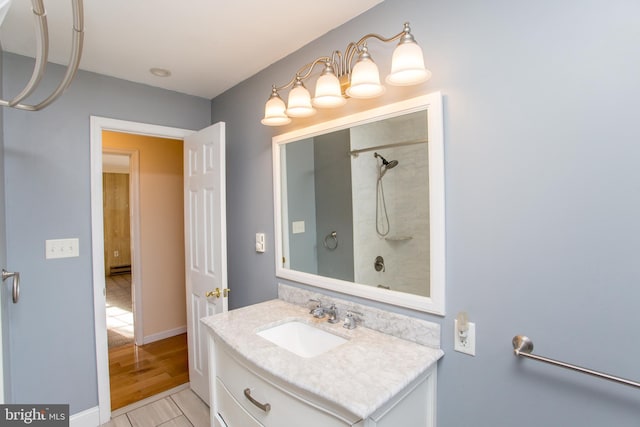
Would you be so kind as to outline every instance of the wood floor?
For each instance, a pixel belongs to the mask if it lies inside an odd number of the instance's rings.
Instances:
[[[186,333],[176,336],[141,346],[127,345],[109,349],[109,365],[111,396],[111,409],[114,410],[189,382],[188,367],[187,338]]]

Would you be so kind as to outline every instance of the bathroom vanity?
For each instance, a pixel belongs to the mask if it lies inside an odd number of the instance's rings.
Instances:
[[[212,424],[221,427],[287,426],[330,427],[336,426],[387,427],[435,426],[436,362],[443,354],[439,347],[439,328],[437,332],[438,346],[429,346],[360,326],[350,330],[343,328],[342,323],[331,324],[325,319],[317,319],[310,315],[308,308],[277,299],[201,319],[210,331],[209,356]],[[301,336],[293,336],[299,328]],[[288,345],[306,347],[301,350]]]

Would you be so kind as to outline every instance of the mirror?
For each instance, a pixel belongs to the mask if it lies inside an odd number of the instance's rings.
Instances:
[[[276,273],[279,277],[339,292],[440,315],[444,315],[444,171],[442,117],[442,99],[439,92],[396,103],[273,137],[274,185],[276,232]]]

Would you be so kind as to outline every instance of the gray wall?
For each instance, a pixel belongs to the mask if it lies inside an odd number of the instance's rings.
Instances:
[[[318,273],[316,226],[315,184],[313,140],[308,139],[286,145],[286,175],[288,218],[288,224],[282,224],[284,230],[289,232],[289,264],[292,269],[314,274]],[[304,221],[305,233],[293,233],[292,222]]]
[[[317,227],[316,232],[318,247],[318,270],[320,275],[349,281],[354,281],[354,267],[352,189],[351,182],[350,138],[348,130],[342,130],[314,137],[314,148],[316,208]],[[332,231],[337,231],[338,246],[332,251],[324,247],[324,240]],[[333,239],[329,238],[327,242],[331,248],[334,244]]]
[[[97,393],[91,251],[89,116],[93,115],[191,129],[205,128],[210,122],[210,101],[81,71],[67,92],[55,103],[41,112],[4,111],[4,150],[8,260],[9,266],[22,272],[22,291],[20,304],[11,307],[11,355],[13,396],[14,402],[70,403],[71,414],[97,406]],[[32,60],[5,53],[3,83],[4,95],[17,94],[31,72]],[[80,244],[80,257],[54,260],[44,260],[44,240],[67,237],[78,237]],[[61,79],[63,67],[49,65],[42,88],[49,91]]]
[[[438,368],[438,426],[445,426],[638,426],[640,399],[638,391],[534,362],[513,358],[510,341],[516,333],[529,334],[541,354],[640,380],[637,324],[640,241],[640,172],[640,129],[637,125],[637,100],[640,96],[640,57],[638,53],[640,3],[626,0],[598,1],[478,1],[388,0],[213,100],[213,121],[227,121],[229,282],[232,308],[276,297],[277,281],[274,269],[270,137],[282,131],[259,124],[271,84],[286,82],[301,65],[369,32],[392,35],[409,19],[434,74],[425,91],[442,91],[445,97],[447,264],[446,317],[412,314],[442,324],[444,357]],[[453,319],[463,309],[477,325],[477,357],[471,357],[453,351]],[[253,250],[254,232],[267,231],[269,248],[263,256]],[[381,68],[387,59],[375,57]]]

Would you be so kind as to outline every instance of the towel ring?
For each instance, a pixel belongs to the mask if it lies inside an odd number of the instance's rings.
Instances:
[[[337,233],[336,231],[332,231],[331,233],[326,235],[323,242],[324,247],[328,249],[329,250],[335,250],[338,246],[338,242]]]

